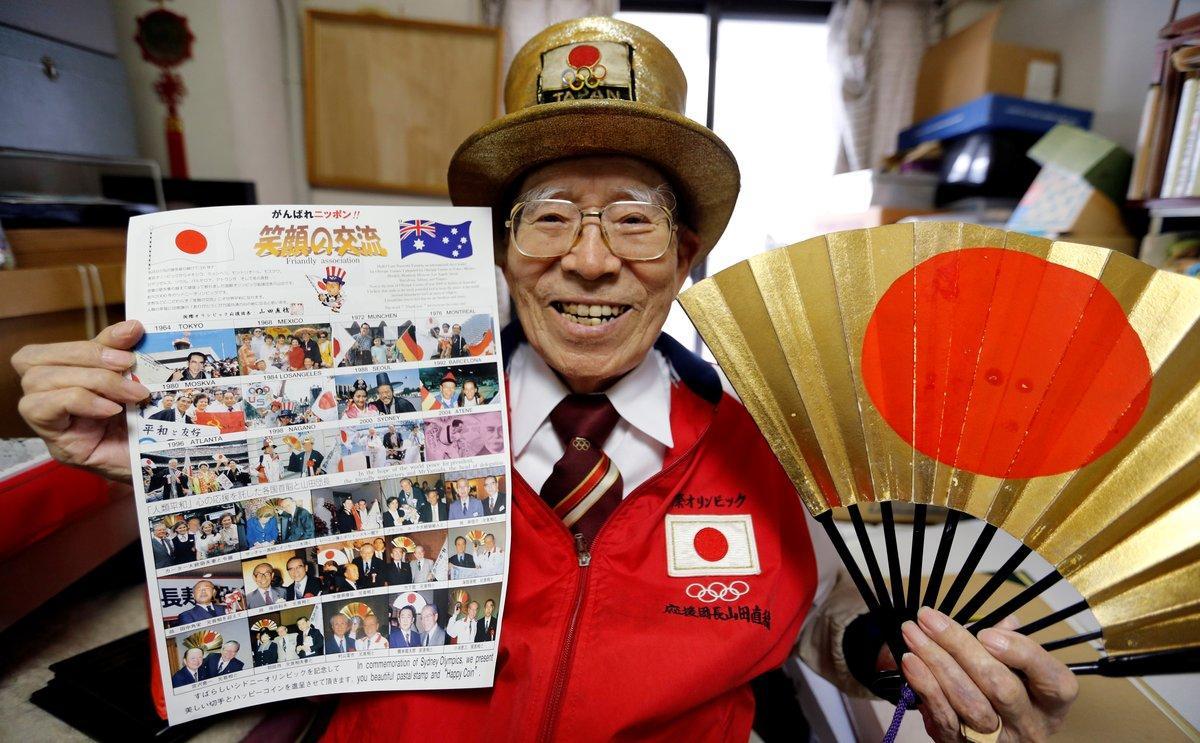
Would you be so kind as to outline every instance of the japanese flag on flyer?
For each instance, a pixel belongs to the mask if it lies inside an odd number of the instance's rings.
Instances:
[[[321,694],[387,690],[476,688],[492,685],[508,566],[509,524],[504,504],[509,484],[508,435],[489,209],[449,207],[302,207],[250,206],[175,211],[137,217],[129,221],[126,312],[146,326],[132,374],[152,391],[148,400],[126,412],[160,675],[172,724],[265,702]],[[477,568],[449,570],[445,555],[464,551]]]

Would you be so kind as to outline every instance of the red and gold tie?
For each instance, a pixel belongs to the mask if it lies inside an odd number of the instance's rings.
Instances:
[[[556,463],[540,494],[571,531],[583,535],[589,543],[609,515],[621,503],[623,484],[619,470],[603,450],[603,446],[617,423],[619,415],[607,396],[602,394],[570,394],[560,402],[550,414],[551,424],[565,446],[564,454]]]

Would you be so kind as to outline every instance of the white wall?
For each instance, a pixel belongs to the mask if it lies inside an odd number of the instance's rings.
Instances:
[[[189,89],[180,106],[190,175],[194,178],[256,181],[260,203],[441,204],[447,200],[428,197],[309,188],[306,179],[304,158],[302,57],[300,51],[304,10],[312,7],[350,12],[362,11],[413,18],[472,24],[482,24],[480,0],[375,0],[367,5],[358,0],[173,0],[169,8],[187,17],[196,39],[192,59],[176,69]],[[143,0],[112,0],[121,58],[128,70],[141,155],[157,160],[166,172],[168,164],[163,126],[166,109],[152,89],[159,70],[143,60],[134,40],[136,17],[153,8]]]
[[[1062,57],[1063,67],[1060,82],[1060,100],[1063,104],[1095,111],[1093,130],[1118,142],[1130,150],[1134,148],[1141,111],[1153,63],[1153,47],[1158,32],[1168,18],[1171,0],[1006,0],[1000,3],[983,0],[973,0],[956,8],[949,19],[950,32],[962,28],[998,5],[1002,10],[997,36],[1002,40],[1023,45],[1057,50]],[[1200,0],[1184,0],[1180,4],[1179,17],[1200,11]]]

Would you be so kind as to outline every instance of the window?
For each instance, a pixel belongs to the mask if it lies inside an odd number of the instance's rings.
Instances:
[[[687,116],[710,126],[732,149],[741,167],[742,191],[727,230],[696,275],[704,277],[769,248],[790,244],[817,234],[813,223],[834,170],[837,153],[837,136],[832,113],[832,79],[826,57],[826,3],[766,3],[771,12],[750,12],[737,3],[649,3],[624,1],[617,17],[643,27],[660,38],[677,56],[688,80]],[[701,348],[700,339],[679,306],[674,307],[664,330],[689,347]],[[717,23],[713,112],[708,111],[711,23]],[[644,7],[661,8],[667,4],[681,9],[671,12],[638,10]]]

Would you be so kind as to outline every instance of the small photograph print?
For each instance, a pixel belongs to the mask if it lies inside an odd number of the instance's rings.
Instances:
[[[389,538],[389,545],[393,547],[399,545],[405,549],[413,584],[420,584],[430,582],[446,582],[448,578],[448,530],[435,528],[401,535]]]
[[[384,570],[387,545],[384,537],[378,536],[328,543],[317,547],[317,561],[321,571],[322,590],[324,594],[340,593],[384,586]]]
[[[297,379],[268,381],[262,380],[249,383],[244,389],[246,427],[255,430],[336,420],[339,412],[338,403],[332,380],[323,378],[310,377]]]
[[[178,381],[209,380],[238,375],[237,341],[233,329],[214,329],[155,332],[145,334],[134,350],[137,360],[132,373],[144,384],[155,384]]]
[[[291,543],[311,539],[316,536],[315,523],[312,510],[311,496],[308,491],[299,491],[283,496],[258,497],[244,501],[240,504],[245,520],[243,533],[245,549],[254,549],[265,546]]]
[[[316,562],[317,549],[312,547],[280,551],[240,562],[240,575],[244,583],[247,608],[254,609],[277,605],[319,595],[323,592],[323,586],[317,575]]]
[[[505,534],[501,524],[453,528],[449,530],[448,539],[451,551],[447,561],[450,580],[473,578],[484,576],[501,576],[504,570],[505,550]]]
[[[337,432],[338,446],[334,448],[337,453],[336,465],[332,471],[349,472],[393,466],[400,462],[389,457],[388,447],[383,440],[389,426],[379,424],[369,424],[343,429]],[[403,426],[396,425],[397,434]]]
[[[325,623],[325,654],[350,652],[361,652],[389,649],[389,604],[387,595],[379,595],[344,601],[329,601],[321,605]]]
[[[290,371],[301,371],[331,367],[333,360],[333,347],[331,330],[328,324],[309,324],[305,325],[280,325],[244,328],[235,328],[239,372],[244,375],[265,374]]]
[[[506,511],[507,501],[507,484],[504,466],[447,472],[443,476],[447,493],[449,519],[456,520],[501,514]]]
[[[495,401],[500,389],[497,365],[491,362],[420,368],[420,379],[419,402],[423,410],[434,410],[478,407]]]
[[[171,677],[170,681],[173,689],[181,689],[202,681],[234,675],[253,666],[253,652],[246,620],[239,619],[220,623],[189,633],[170,638],[166,642],[165,654]]]
[[[384,527],[384,508],[382,498],[383,489],[379,481],[314,489],[311,493],[315,514],[329,524],[331,534],[341,535],[382,528]]]
[[[179,429],[186,426],[201,426],[205,428],[193,435],[221,435],[245,431],[247,427],[246,414],[242,403],[243,397],[241,387],[236,385],[216,386],[206,386],[153,393],[140,410],[144,424],[166,424],[169,437],[172,433],[177,437],[188,435]]]
[[[252,437],[247,442],[252,480],[259,484],[278,482],[292,479],[318,476],[341,470],[335,467],[340,455],[339,432],[335,430],[319,430],[293,434],[287,434],[260,438]]]
[[[233,614],[246,609],[246,601],[241,563],[236,560],[162,577],[157,581],[157,585],[164,624],[168,628],[190,624]]]
[[[287,608],[251,617],[246,623],[253,643],[253,666],[257,668],[324,654],[324,639],[322,631],[322,609],[318,604]]]
[[[492,317],[485,314],[461,315],[434,317],[428,317],[419,323],[417,334],[419,344],[425,352],[424,359],[445,359],[487,356],[495,353],[495,341]]]
[[[445,630],[449,642],[460,645],[475,642],[490,642],[495,640],[500,608],[499,604],[502,588],[502,583],[489,583],[450,590]]]
[[[424,421],[425,453],[427,461],[445,460],[504,453],[504,433],[500,412],[487,412],[468,415],[459,415],[436,418]]]
[[[420,384],[416,370],[392,371],[369,374],[341,374],[334,379],[341,418],[346,419],[365,418],[392,414],[416,412],[421,406]]]
[[[241,488],[252,483],[246,441],[225,442],[189,447],[184,447],[142,455],[142,479],[144,491],[149,502]]]
[[[450,592],[446,589],[408,590],[388,595],[390,620],[388,639],[390,648],[401,648],[446,645],[449,641],[445,629],[445,621]]]
[[[156,569],[163,569],[240,551],[242,543],[235,540],[232,544],[228,536],[231,529],[235,534],[240,511],[238,504],[227,504],[194,509],[151,518],[149,522],[151,548]]]
[[[411,321],[396,322],[373,320],[364,320],[354,323],[334,323],[332,330],[334,334],[334,356],[337,367],[350,367],[418,361],[425,359],[427,352],[419,342],[417,325]]]

